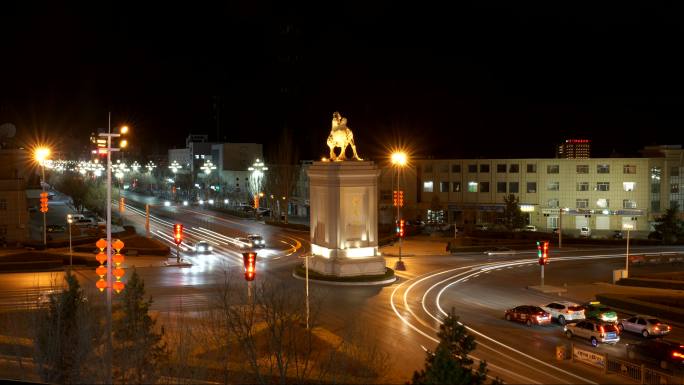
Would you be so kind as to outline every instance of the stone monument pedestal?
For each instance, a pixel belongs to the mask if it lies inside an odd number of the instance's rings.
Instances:
[[[310,259],[309,268],[321,274],[341,277],[379,275],[386,274],[385,259],[378,254],[377,217],[377,201],[378,197],[377,186],[379,171],[372,161],[320,161],[313,164],[308,170],[310,185],[310,207],[311,217],[310,222],[313,257]]]

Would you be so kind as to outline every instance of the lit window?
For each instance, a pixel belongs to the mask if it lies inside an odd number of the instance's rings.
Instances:
[[[433,192],[433,181],[426,181],[424,182],[423,183],[423,192]]]
[[[610,200],[601,198],[602,199],[598,199],[596,203],[597,207],[602,208],[608,208],[609,206],[609,201]]]
[[[672,183],[671,186],[670,192],[674,194],[680,193],[679,192],[679,183]]]
[[[468,182],[468,192],[477,192],[478,190],[478,183],[473,181],[469,181],[471,182]]]
[[[627,192],[629,192],[634,191],[636,182],[623,182],[623,190]]]

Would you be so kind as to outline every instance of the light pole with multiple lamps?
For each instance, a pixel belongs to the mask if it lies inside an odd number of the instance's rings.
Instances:
[[[630,234],[630,230],[634,229],[634,227],[633,223],[623,223],[622,227],[624,228],[622,229],[627,231],[626,251],[625,268],[625,277],[623,278],[629,278],[629,250]]]
[[[396,167],[397,183],[397,195],[402,195],[400,185],[400,171],[408,162],[408,157],[405,151],[396,151],[391,154],[391,163]],[[406,269],[403,261],[402,260],[402,237],[400,234],[399,239],[399,258],[395,265],[395,270],[399,270],[402,271]],[[397,209],[397,213],[396,226],[400,226],[401,216],[401,205],[404,203],[397,200],[396,205]]]
[[[107,177],[107,192],[106,229],[107,243],[106,247],[107,251],[107,307],[107,353],[106,366],[108,383],[113,383],[112,378],[113,347],[112,346],[112,252],[111,225],[111,171],[112,167],[111,162],[111,153],[118,151],[127,145],[126,140],[120,140],[120,148],[112,148],[112,138],[119,137],[129,131],[127,126],[122,126],[119,133],[111,133],[111,111],[108,115],[108,133],[99,133],[99,136],[107,138],[107,149],[106,147],[107,161],[106,171]]]
[[[212,160],[206,160],[204,164],[200,167],[205,173],[207,177],[207,180],[210,181],[210,178],[211,172],[217,168],[211,161]],[[208,201],[209,199],[209,195],[208,191],[206,187],[206,182],[205,184],[205,197]]]
[[[45,147],[37,147],[34,152],[34,157],[41,167],[41,190],[45,193],[45,162],[50,154],[50,149]],[[45,248],[47,248],[46,221],[46,211],[43,211],[43,239]]]
[[[71,227],[73,222],[72,214],[68,214],[67,217],[67,224],[69,227],[69,241],[70,269],[72,266],[72,257],[73,252],[72,245],[72,231]]]
[[[250,177],[250,187],[252,191],[255,211],[255,216],[257,213],[256,211],[259,207],[259,201],[260,197],[263,197],[263,193],[261,191],[263,180],[265,173],[263,172],[268,170],[268,167],[265,166],[264,162],[257,158],[253,165],[247,169],[251,172]]]

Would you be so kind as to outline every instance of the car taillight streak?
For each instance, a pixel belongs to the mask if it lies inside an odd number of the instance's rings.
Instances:
[[[684,359],[684,354],[681,353],[676,351],[673,351],[672,355],[675,359],[676,358]]]

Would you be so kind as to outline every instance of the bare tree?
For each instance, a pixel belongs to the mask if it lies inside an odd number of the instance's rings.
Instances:
[[[288,224],[288,211],[287,209],[291,195],[293,192],[299,171],[298,158],[298,150],[292,134],[289,129],[285,128],[281,131],[278,147],[272,151],[269,157],[270,162],[267,181],[269,190],[274,196],[278,213],[278,218],[280,218],[282,212],[284,215],[284,222]]]

